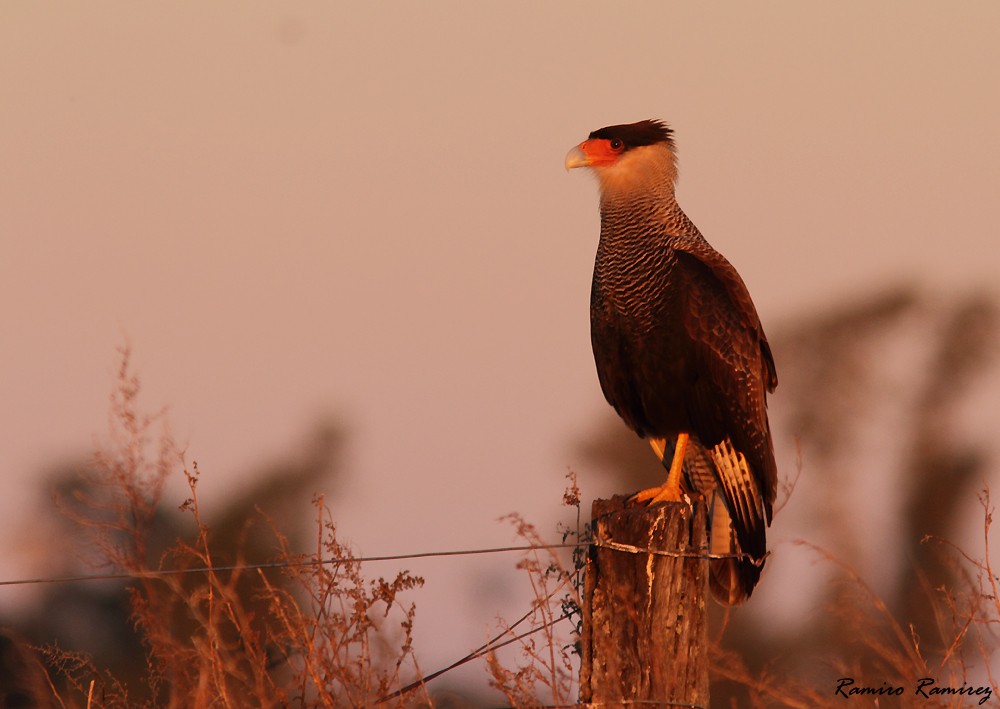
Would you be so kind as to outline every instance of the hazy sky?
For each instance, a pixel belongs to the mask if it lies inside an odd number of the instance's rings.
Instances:
[[[336,417],[348,425],[348,483],[331,504],[346,535],[368,554],[507,544],[511,533],[494,519],[515,509],[545,526],[558,510],[567,465],[579,472],[587,500],[614,491],[590,476],[574,447],[606,411],[589,352],[589,286],[598,230],[596,184],[583,173],[563,170],[564,153],[597,127],[658,116],[673,124],[680,152],[680,202],[708,239],[742,271],[766,327],[892,283],[915,281],[942,295],[996,286],[1000,176],[1000,5],[993,2],[538,3],[2,3],[0,13],[0,449],[10,543],[0,576],[25,576],[35,567],[23,552],[24,508],[47,465],[90,451],[104,430],[117,346],[130,342],[150,410],[167,404],[173,429],[203,472],[202,498],[222,499],[253,467],[296,448],[319,417]],[[456,617],[444,589],[460,583],[464,567],[433,567],[417,614],[451,633],[441,656],[458,656],[481,641],[493,615]],[[499,578],[517,588],[513,560],[490,560]]]

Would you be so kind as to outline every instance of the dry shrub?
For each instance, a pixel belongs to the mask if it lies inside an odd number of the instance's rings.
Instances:
[[[820,660],[836,673],[837,682],[817,689],[813,677],[805,679],[776,671],[752,672],[739,654],[722,648],[716,640],[710,649],[712,678],[732,681],[747,688],[747,699],[739,706],[766,707],[840,707],[847,698],[864,706],[957,707],[976,705],[1000,698],[1000,678],[993,668],[1000,631],[1000,582],[991,565],[989,542],[993,509],[987,489],[978,496],[984,512],[984,545],[982,558],[973,557],[951,543],[926,536],[924,544],[936,544],[958,580],[954,587],[930,585],[918,571],[913,578],[928,596],[937,637],[921,638],[913,624],[899,618],[852,567],[832,554],[806,542],[798,542],[814,551],[824,562],[836,566],[840,572],[838,601],[826,609],[830,623],[840,625],[840,635],[854,640],[830,649]]]
[[[488,644],[487,666],[491,676],[490,685],[502,692],[512,706],[566,706],[575,704],[578,669],[572,655],[578,654],[576,639],[570,641],[558,632],[560,621],[576,619],[575,635],[578,639],[581,616],[582,573],[589,534],[580,528],[580,493],[574,472],[567,474],[570,483],[564,495],[564,504],[576,508],[577,529],[562,528],[563,543],[572,537],[578,545],[572,550],[573,569],[567,568],[557,551],[548,546],[535,527],[516,514],[507,515],[504,519],[513,525],[517,536],[533,548],[517,563],[517,568],[526,572],[534,599],[530,610],[512,625],[500,620],[502,632]],[[499,659],[496,650],[506,644],[517,644],[521,656],[510,669]],[[527,630],[517,631],[522,624],[527,624]]]
[[[316,498],[316,548],[312,554],[294,553],[284,535],[272,527],[277,555],[269,564],[247,564],[238,547],[233,557],[215,552],[211,530],[202,517],[197,493],[198,469],[186,466],[165,428],[154,437],[154,426],[163,424],[163,415],[143,416],[138,408],[139,381],[130,373],[125,349],[111,406],[111,444],[96,457],[91,478],[60,505],[68,516],[93,534],[103,571],[133,577],[129,589],[133,622],[146,647],[146,676],[142,687],[129,687],[85,657],[54,646],[41,648],[49,666],[50,684],[66,687],[54,697],[61,707],[174,707],[371,706],[380,695],[419,675],[411,643],[415,605],[403,605],[399,595],[422,585],[422,580],[403,571],[390,580],[364,578],[360,560],[341,542],[322,498]],[[191,495],[181,506],[196,531],[190,541],[175,540],[158,559],[150,559],[166,479],[180,468],[184,472]],[[425,694],[417,683],[416,690],[397,698],[387,706],[406,706]]]
[[[923,543],[939,546],[960,581],[953,586],[933,587],[917,574],[914,581],[923,585],[935,613],[935,625],[939,637],[921,639],[913,624],[900,619],[853,568],[828,552],[806,542],[799,543],[813,550],[823,563],[834,565],[839,571],[837,602],[824,610],[828,623],[841,627],[840,637],[853,638],[850,642],[830,646],[816,659],[830,676],[852,679],[837,693],[839,680],[819,686],[817,674],[779,668],[777,661],[761,670],[751,670],[744,655],[721,647],[719,635],[709,645],[712,681],[723,680],[739,684],[745,689],[741,699],[723,700],[718,706],[747,707],[840,707],[847,699],[852,705],[894,707],[960,707],[995,701],[1000,695],[994,659],[1000,633],[1000,580],[991,565],[989,543],[993,510],[987,490],[979,496],[984,512],[984,544],[982,558],[973,557],[950,543],[927,537]],[[534,548],[517,565],[526,572],[535,598],[530,612],[488,643],[488,664],[492,686],[500,690],[512,706],[566,706],[575,704],[576,676],[571,645],[561,640],[555,629],[560,620],[573,617],[579,611],[579,567],[569,571],[552,549],[548,549],[536,528],[517,515],[507,516],[518,536]],[[502,663],[495,650],[509,643],[517,643],[521,655],[515,663]],[[849,692],[865,687],[865,693]]]
[[[102,571],[130,576],[131,618],[146,648],[146,676],[141,686],[130,686],[82,655],[51,646],[43,649],[56,707],[406,706],[430,702],[411,646],[415,607],[401,598],[423,581],[403,571],[390,579],[365,579],[361,563],[341,541],[322,498],[316,498],[315,549],[309,554],[296,553],[282,533],[262,517],[256,521],[270,527],[277,553],[270,564],[247,564],[240,554],[220,554],[199,509],[197,466],[188,467],[163,427],[163,415],[143,416],[137,406],[139,383],[130,373],[125,350],[112,402],[110,445],[96,457],[93,477],[62,501],[63,512],[93,534]],[[829,553],[812,546],[818,557],[842,571],[837,602],[825,610],[830,622],[846,629],[854,644],[830,646],[817,661],[841,677],[852,677],[857,687],[904,687],[905,696],[850,697],[862,706],[974,706],[981,695],[916,695],[914,689],[922,678],[934,677],[937,687],[988,687],[994,699],[1000,696],[993,660],[1000,627],[1000,582],[990,563],[991,502],[986,491],[979,496],[984,512],[984,547],[981,559],[935,537],[923,540],[950,563],[956,583],[934,586],[917,574],[914,578],[931,601],[937,638],[922,637],[884,603],[854,570]],[[581,573],[588,534],[579,525],[580,494],[573,474],[564,501],[577,510],[577,529],[562,529],[564,543],[572,537],[576,547],[569,565],[544,541],[536,528],[517,515],[507,516],[519,538],[532,548],[519,562],[535,597],[529,612],[512,624],[501,621],[501,633],[457,664],[486,655],[492,684],[513,706],[574,705],[577,670],[574,645],[560,633],[579,629]],[[750,669],[745,657],[711,644],[712,677],[738,683],[747,690],[740,707],[819,707],[844,705],[834,686],[816,687],[815,675],[807,677],[776,669]],[[182,469],[191,494],[181,507],[195,531],[188,541],[173,539],[163,554],[157,539],[165,481]],[[509,668],[496,651],[512,645],[520,651]]]
[[[419,673],[412,645],[415,604],[403,605],[398,595],[422,585],[424,579],[401,572],[389,582],[382,577],[370,582],[363,577],[360,562],[347,546],[338,541],[335,527],[320,497],[313,501],[317,510],[317,549],[313,556],[291,554],[283,538],[281,558],[290,564],[285,571],[301,594],[293,593],[272,584],[261,574],[272,613],[277,620],[271,636],[280,641],[285,661],[295,670],[290,685],[297,688],[297,699],[309,698],[309,706],[370,706]],[[399,632],[390,638],[385,622],[392,615],[397,618]],[[405,694],[389,706],[404,706],[412,697]],[[316,565],[316,559],[338,559],[335,563]],[[422,688],[417,680],[412,689]],[[404,677],[408,665],[411,671]]]

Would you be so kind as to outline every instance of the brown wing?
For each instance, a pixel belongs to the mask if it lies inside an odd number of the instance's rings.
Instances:
[[[636,347],[641,338],[625,329],[626,325],[606,297],[601,286],[595,280],[591,297],[591,329],[592,345],[599,382],[606,399],[630,428],[642,438],[654,431],[643,407],[642,381],[640,376],[643,353]]]
[[[706,450],[697,439],[693,438],[688,447],[683,466],[684,489],[690,494],[700,498],[708,505],[710,555],[709,578],[712,595],[722,604],[735,605],[744,602],[759,581],[762,564],[744,555],[734,531],[727,503],[727,496],[719,480],[726,481],[729,497],[739,499],[742,507],[762,498],[742,456],[726,455],[727,447],[720,444],[716,449]],[[667,469],[671,466],[671,459],[663,460],[662,450],[674,450],[676,439],[657,439],[654,447]],[[762,519],[762,511],[758,508],[753,518]]]
[[[677,287],[686,301],[680,311],[684,327],[690,339],[691,382],[688,387],[690,400],[688,412],[694,432],[712,455],[720,491],[725,499],[742,552],[760,563],[766,552],[765,528],[770,523],[776,488],[776,469],[766,407],[766,394],[778,384],[773,359],[757,314],[744,283],[734,268],[704,241],[675,251],[678,265],[676,271]]]

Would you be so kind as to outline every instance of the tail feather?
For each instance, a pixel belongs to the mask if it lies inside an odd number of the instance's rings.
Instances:
[[[727,559],[727,575],[739,587],[740,602],[749,597],[759,580],[766,555],[766,513],[764,507],[764,498],[743,454],[735,450],[729,441],[725,440],[711,449],[711,457],[714,464],[717,484],[717,497],[722,499],[730,520],[729,542],[731,558]]]
[[[763,496],[744,456],[733,448],[728,440],[708,450],[693,437],[684,462],[684,476],[686,489],[710,503],[710,552],[713,557],[709,565],[709,586],[714,599],[725,605],[738,605],[749,597],[759,580],[766,553],[766,521]],[[673,441],[658,439],[653,450],[673,450]],[[663,456],[663,465],[669,468],[671,460]]]
[[[745,601],[753,587],[754,580],[748,584],[742,573],[740,561],[730,556],[738,549],[731,528],[731,520],[724,501],[720,495],[713,493],[710,514],[710,554],[714,557],[727,557],[725,558],[712,558],[709,563],[709,577],[710,591],[715,599],[724,605],[737,605]]]
[[[762,563],[766,553],[766,515],[764,507],[764,499],[756,479],[749,467],[743,454],[735,450],[729,441],[725,440],[711,449],[711,456],[714,463],[719,490],[725,499],[733,523],[732,527],[741,551],[750,556],[752,560]]]

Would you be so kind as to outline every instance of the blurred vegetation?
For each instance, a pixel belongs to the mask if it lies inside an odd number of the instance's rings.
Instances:
[[[925,675],[944,683],[989,682],[1000,697],[990,664],[1000,631],[1000,600],[987,551],[965,553],[972,518],[990,539],[989,483],[996,483],[996,440],[974,434],[981,390],[997,384],[1000,309],[983,293],[945,302],[903,287],[770,331],[781,383],[771,408],[784,481],[774,530],[800,539],[815,563],[795,570],[804,584],[786,592],[812,595],[793,632],[775,630],[774,607],[762,602],[769,583],[788,583],[788,576],[764,576],[757,596],[744,607],[728,611],[713,605],[713,706],[840,706],[830,676],[854,677],[859,686],[908,685]],[[304,521],[302,511],[316,489],[334,490],[340,477],[344,430],[331,422],[316,427],[296,454],[253,470],[211,515],[197,505],[197,466],[188,467],[155,416],[144,418],[135,405],[139,385],[127,369],[127,355],[113,400],[111,441],[95,460],[54,470],[48,481],[63,515],[51,515],[51,537],[62,543],[47,576],[209,567],[213,572],[158,579],[38,585],[39,601],[27,614],[0,616],[0,706],[191,706],[193,696],[226,706],[365,706],[389,692],[390,705],[469,706],[459,695],[432,697],[421,686],[410,635],[416,607],[402,604],[399,596],[422,581],[403,573],[392,579],[366,580],[318,500],[313,521]],[[539,651],[557,641],[551,624],[566,613],[548,587],[564,595],[573,572],[555,559],[530,557],[520,564],[540,591],[537,604],[505,642],[519,642],[526,663],[509,670],[485,649],[492,684],[516,704],[541,695],[565,704],[572,687],[567,643],[548,655]],[[640,488],[663,474],[657,461],[610,411],[580,444],[588,470],[605,470],[621,493]],[[178,511],[161,505],[164,480],[180,469],[186,473],[192,498]],[[345,558],[342,565],[249,571],[226,568],[243,563],[306,560],[320,556]],[[522,622],[541,626],[545,633],[520,637]],[[908,706],[907,700],[881,696],[879,706]],[[390,694],[415,679],[414,694]],[[530,524],[522,535],[541,542],[542,537]]]
[[[286,530],[292,547],[301,549],[310,530],[301,513],[317,489],[329,490],[336,485],[343,432],[333,424],[320,426],[309,438],[299,457],[269,464],[247,474],[243,483],[223,500],[225,504],[205,519],[215,566],[230,566],[238,561],[261,562],[273,559],[278,546],[267,519],[276,529]],[[136,693],[147,673],[146,652],[132,618],[131,583],[122,580],[42,585],[32,614],[0,620],[0,624],[15,625],[23,635],[87,654],[95,665],[106,669]],[[63,541],[59,563],[48,566],[53,577],[118,571],[94,544],[95,539],[81,534],[81,522],[94,526],[93,506],[97,501],[106,506],[113,505],[115,493],[103,481],[93,462],[54,470],[49,483],[65,514],[52,515],[48,521],[59,526],[54,535]],[[191,545],[199,533],[189,514],[157,504],[148,523],[146,548],[141,550],[147,568],[158,569],[161,559],[180,539]],[[249,587],[240,589],[248,600],[252,598]],[[179,466],[179,459],[168,463]],[[125,536],[124,529],[116,537]]]
[[[316,489],[336,486],[344,437],[339,425],[320,425],[295,457],[273,463],[247,475],[245,483],[213,514],[205,516],[198,502],[198,466],[189,467],[173,443],[161,416],[145,416],[138,408],[139,381],[129,372],[125,351],[112,401],[110,441],[88,464],[57,469],[50,480],[61,515],[48,516],[61,543],[49,576],[133,574],[132,580],[109,579],[38,585],[39,599],[30,613],[0,619],[1,624],[18,629],[0,634],[0,707],[275,706],[365,706],[399,684],[403,676],[416,674],[410,636],[414,607],[402,605],[399,595],[422,584],[422,579],[401,573],[390,579],[365,579],[350,549],[338,542],[335,527]],[[186,478],[191,496],[176,510],[162,505],[165,482],[181,472]],[[246,568],[247,564],[283,563],[283,568]],[[301,511],[311,501],[317,512],[305,520]],[[183,572],[151,576],[143,573],[163,569]]]
[[[944,682],[986,681],[989,659],[1000,636],[1000,609],[990,582],[989,559],[965,555],[945,539],[980,544],[983,537],[967,539],[970,518],[988,531],[991,507],[980,491],[997,481],[996,440],[970,432],[969,421],[982,420],[985,401],[973,401],[983,387],[991,387],[999,414],[1000,311],[991,295],[980,293],[944,302],[910,288],[898,288],[774,329],[769,333],[778,368],[779,386],[771,406],[771,422],[779,446],[785,446],[782,489],[775,526],[809,542],[815,563],[797,571],[799,578],[817,574],[824,577],[809,614],[801,617],[794,633],[776,632],[774,619],[757,610],[753,598],[744,609],[715,609],[715,634],[720,637],[712,689],[713,706],[818,706],[838,701],[829,677],[852,676],[860,686],[906,685],[908,698],[918,677],[933,676]],[[581,447],[589,465],[619,476],[622,492],[647,486],[663,472],[648,451],[611,413]],[[893,697],[880,697],[881,706],[908,705]],[[805,583],[791,593],[811,593],[817,585]],[[769,580],[766,568],[761,584],[766,595]]]

